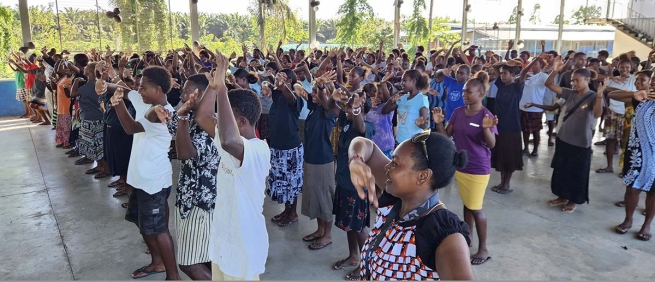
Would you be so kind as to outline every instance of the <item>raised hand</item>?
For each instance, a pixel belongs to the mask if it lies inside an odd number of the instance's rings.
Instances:
[[[268,86],[270,85],[266,80],[262,85],[261,93],[263,97],[270,98],[272,95],[272,91],[270,87]]]
[[[296,95],[304,99],[304,100],[308,100],[309,95],[305,89],[303,88],[301,84],[297,83],[293,85],[293,88]]]
[[[75,80],[75,82],[79,83],[84,82],[87,80],[81,77],[77,77]]]
[[[600,84],[597,90],[597,97],[603,98],[605,96],[603,95],[605,88],[606,90],[606,85],[608,80],[609,79],[605,78],[604,79],[600,81]]]
[[[171,87],[175,89],[180,89],[181,85],[178,83],[176,78],[171,78]]]
[[[381,103],[381,99],[377,97],[372,97],[371,100],[372,104],[372,108],[378,108]]]
[[[427,128],[428,125],[430,121],[429,118],[428,118],[421,116],[415,120],[415,124],[419,127],[422,128]]]
[[[160,105],[156,105],[154,108],[154,110],[158,118],[162,124],[166,124],[172,120],[172,112],[169,112],[164,106]]]
[[[333,91],[332,96],[333,100],[337,102],[342,103],[347,102],[349,98],[349,95],[344,91],[343,90],[343,86],[342,88],[336,89]]]
[[[508,49],[512,49],[514,46],[514,42],[513,40],[509,40],[508,45]]]
[[[444,123],[443,122],[445,119],[444,113],[442,109],[438,107],[431,109],[433,120],[436,124]]]
[[[281,88],[285,86],[286,86],[287,77],[286,73],[282,72],[280,72],[277,74],[276,81],[276,87]]]
[[[497,125],[498,123],[498,118],[497,116],[493,116],[493,117],[487,114],[486,114],[484,118],[483,117],[482,128],[487,129]]]
[[[102,95],[107,92],[107,85],[105,81],[101,79],[97,80],[96,81],[95,86],[95,90],[97,94],[98,95]]]
[[[401,95],[397,93],[395,94],[394,95],[390,97],[390,100],[395,103],[395,102],[399,102],[397,101],[401,100]]]
[[[118,88],[113,95],[110,100],[111,106],[114,107],[118,106],[123,100],[124,92],[122,88]]]
[[[557,71],[561,71],[564,67],[565,65],[562,56],[557,56],[553,61],[553,69]]]

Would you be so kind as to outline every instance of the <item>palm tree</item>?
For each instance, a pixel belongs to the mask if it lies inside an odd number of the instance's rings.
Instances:
[[[276,12],[283,15],[282,17],[283,25],[283,34],[286,35],[286,31],[285,16],[289,18],[293,17],[293,13],[286,0],[257,0],[258,4],[258,15],[257,22],[259,27],[260,37],[260,46],[266,46],[265,27],[266,14]]]

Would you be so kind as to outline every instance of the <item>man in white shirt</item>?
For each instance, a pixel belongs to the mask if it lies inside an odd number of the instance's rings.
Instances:
[[[604,133],[606,138],[605,142],[606,150],[607,167],[596,170],[597,173],[613,173],[613,158],[618,144],[620,144],[623,133],[623,130],[625,118],[625,102],[608,99],[610,103],[605,105],[607,109],[605,117],[605,128]],[[617,90],[636,91],[635,80],[636,80],[635,76],[631,74],[632,62],[625,60],[619,62],[618,67],[620,76],[611,78],[607,83],[607,87],[608,91]],[[613,68],[610,68],[609,72],[613,72]],[[602,143],[600,142],[596,144],[602,145]]]
[[[166,125],[161,123],[156,109],[172,112],[173,108],[167,101],[166,93],[170,91],[172,85],[170,73],[164,67],[154,66],[143,70],[139,92],[129,91],[128,97],[136,111],[136,120],[130,115],[123,101],[124,96],[122,88],[117,89],[111,100],[111,104],[115,109],[119,119],[126,133],[134,136],[127,176],[127,183],[133,187],[129,200],[125,219],[137,225],[151,254],[151,263],[134,271],[131,275],[133,279],[142,278],[156,273],[166,272],[166,280],[180,280],[175,259],[173,242],[168,226],[168,198],[171,192],[172,184],[172,168],[168,155],[168,149],[173,136]],[[114,77],[112,81],[118,78]]]
[[[259,275],[264,272],[268,251],[268,237],[265,220],[262,213],[265,196],[266,181],[270,168],[270,151],[266,142],[257,138],[255,132],[255,125],[261,113],[261,104],[257,95],[252,90],[232,90],[228,92],[225,83],[225,74],[228,67],[228,60],[219,52],[216,56],[217,67],[213,77],[208,77],[210,84],[199,103],[195,117],[196,122],[213,138],[221,156],[217,179],[217,194],[222,198],[222,204],[216,205],[211,229],[209,254],[212,261],[212,280],[219,281],[250,280],[259,280]],[[214,100],[218,111],[217,118],[214,118]],[[189,101],[194,104],[198,97],[190,97]]]
[[[544,104],[548,105],[551,103],[544,103],[544,97],[547,89],[545,83],[549,75],[541,70],[545,65],[545,58],[548,53],[542,53],[539,57],[534,59],[521,73],[521,78],[524,82],[523,94],[519,104],[521,124],[523,135],[524,153],[534,157],[538,157],[538,148],[540,141],[540,132],[543,128],[543,123],[542,119],[544,110],[536,107],[532,107],[526,108],[525,105],[529,104]],[[534,138],[533,145],[533,150],[530,154],[529,147],[529,140],[531,134]],[[532,72],[527,75],[526,72]]]

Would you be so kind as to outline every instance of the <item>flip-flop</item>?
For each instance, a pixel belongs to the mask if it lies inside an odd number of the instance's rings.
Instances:
[[[308,235],[304,237],[301,239],[305,242],[313,242],[317,239],[321,238],[323,236],[320,236]]]
[[[102,172],[102,170],[98,168],[92,168],[94,169],[90,169],[85,172],[86,175],[96,174]]]
[[[345,280],[350,281],[361,281],[362,279],[363,278],[359,275],[354,275],[351,273],[345,276]]]
[[[120,190],[116,192],[111,196],[116,197],[126,196],[130,194],[123,191],[124,190]]]
[[[95,175],[94,178],[95,179],[100,179],[105,178],[109,176],[110,176],[110,174],[103,171],[101,171],[101,172]]]
[[[629,230],[630,228],[631,230],[632,226],[626,227],[620,226],[622,225],[617,225],[615,228],[615,230],[617,233],[623,235],[621,234],[626,234]]]
[[[533,152],[528,156],[531,157],[538,157],[538,153],[537,152]]]
[[[485,263],[489,260],[491,260],[491,258],[489,255],[487,258],[471,257],[471,264],[474,265],[481,265]],[[476,263],[474,263],[474,260],[481,260],[480,262]]]
[[[166,271],[164,270],[160,270],[146,271],[146,267],[148,266],[143,266],[145,267],[142,267],[133,272],[132,277],[134,279],[138,279],[146,277],[151,275],[161,273]],[[134,273],[136,272],[140,272],[144,274],[146,275],[139,276],[135,276]]]
[[[637,239],[641,240],[642,241],[650,241],[652,237],[652,235],[650,234],[646,234],[640,233],[637,235]]]
[[[605,169],[607,168],[600,168],[602,169],[598,169],[594,172],[599,173],[612,173],[615,171],[611,170],[612,171]]]
[[[83,159],[80,159],[76,161],[75,160],[75,165],[83,165],[92,163],[95,161],[85,158],[81,158]]]
[[[496,189],[494,192],[501,194],[508,194],[513,192],[513,189]]]
[[[128,203],[123,203],[122,202],[121,207],[127,209],[128,207]]]
[[[74,152],[70,154],[69,153],[68,158],[73,158],[80,157],[80,154],[78,152]]]
[[[110,183],[107,187],[111,188],[119,186],[123,184],[120,180],[120,179],[113,182]]]
[[[620,202],[616,202],[614,205],[618,207],[625,207],[625,201],[618,201]]]
[[[325,244],[315,243],[311,244],[307,247],[311,250],[319,250],[324,248],[332,244],[332,242],[329,242]]]
[[[72,149],[66,152],[64,153],[67,155],[69,155],[75,152],[75,149]]]
[[[556,200],[552,200],[548,202],[549,206],[554,207],[564,205],[569,202],[567,201],[569,200],[564,201],[556,202],[557,200],[556,198]]]
[[[562,208],[562,210],[563,212],[571,214],[572,213],[577,209],[577,204],[575,207],[571,208],[567,208],[566,206]]]
[[[283,220],[286,216],[282,215],[284,214],[281,214],[277,215],[271,218],[271,221],[274,222],[279,222]]]
[[[294,219],[296,220],[289,221],[285,219],[281,220],[278,224],[278,226],[283,227],[287,227],[298,221],[298,219]]]
[[[338,261],[333,265],[332,269],[335,270],[340,270],[346,267],[352,267],[360,265],[358,264],[354,265],[346,264],[346,259]]]

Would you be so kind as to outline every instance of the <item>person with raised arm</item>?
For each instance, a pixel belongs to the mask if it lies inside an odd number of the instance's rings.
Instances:
[[[561,57],[559,57],[553,61],[553,70],[545,83],[548,88],[565,100],[566,110],[561,128],[558,132],[555,151],[551,165],[553,172],[551,180],[551,192],[559,198],[549,201],[549,205],[554,207],[564,205],[562,211],[569,213],[575,212],[577,205],[589,202],[589,171],[591,163],[591,149],[592,131],[595,119],[600,117],[602,113],[602,100],[605,83],[601,84],[597,93],[589,89],[589,83],[595,73],[583,68],[574,70],[571,81],[571,88],[563,88],[554,83],[555,78],[563,69],[565,65]]]
[[[266,187],[266,181],[270,168],[270,152],[267,143],[256,136],[255,131],[256,125],[261,113],[261,103],[256,93],[248,89],[237,89],[228,91],[225,82],[225,74],[228,68],[228,60],[222,53],[216,52],[216,70],[212,76],[206,73],[209,84],[202,98],[192,95],[187,103],[193,104],[198,103],[194,118],[198,125],[214,139],[214,145],[218,148],[221,159],[218,170],[217,183],[217,193],[221,199],[221,203],[215,206],[210,235],[209,253],[212,264],[212,280],[217,281],[244,280],[259,280],[259,275],[264,273],[266,260],[268,255],[268,235],[263,214],[264,194]],[[216,106],[217,114],[213,111]]]

